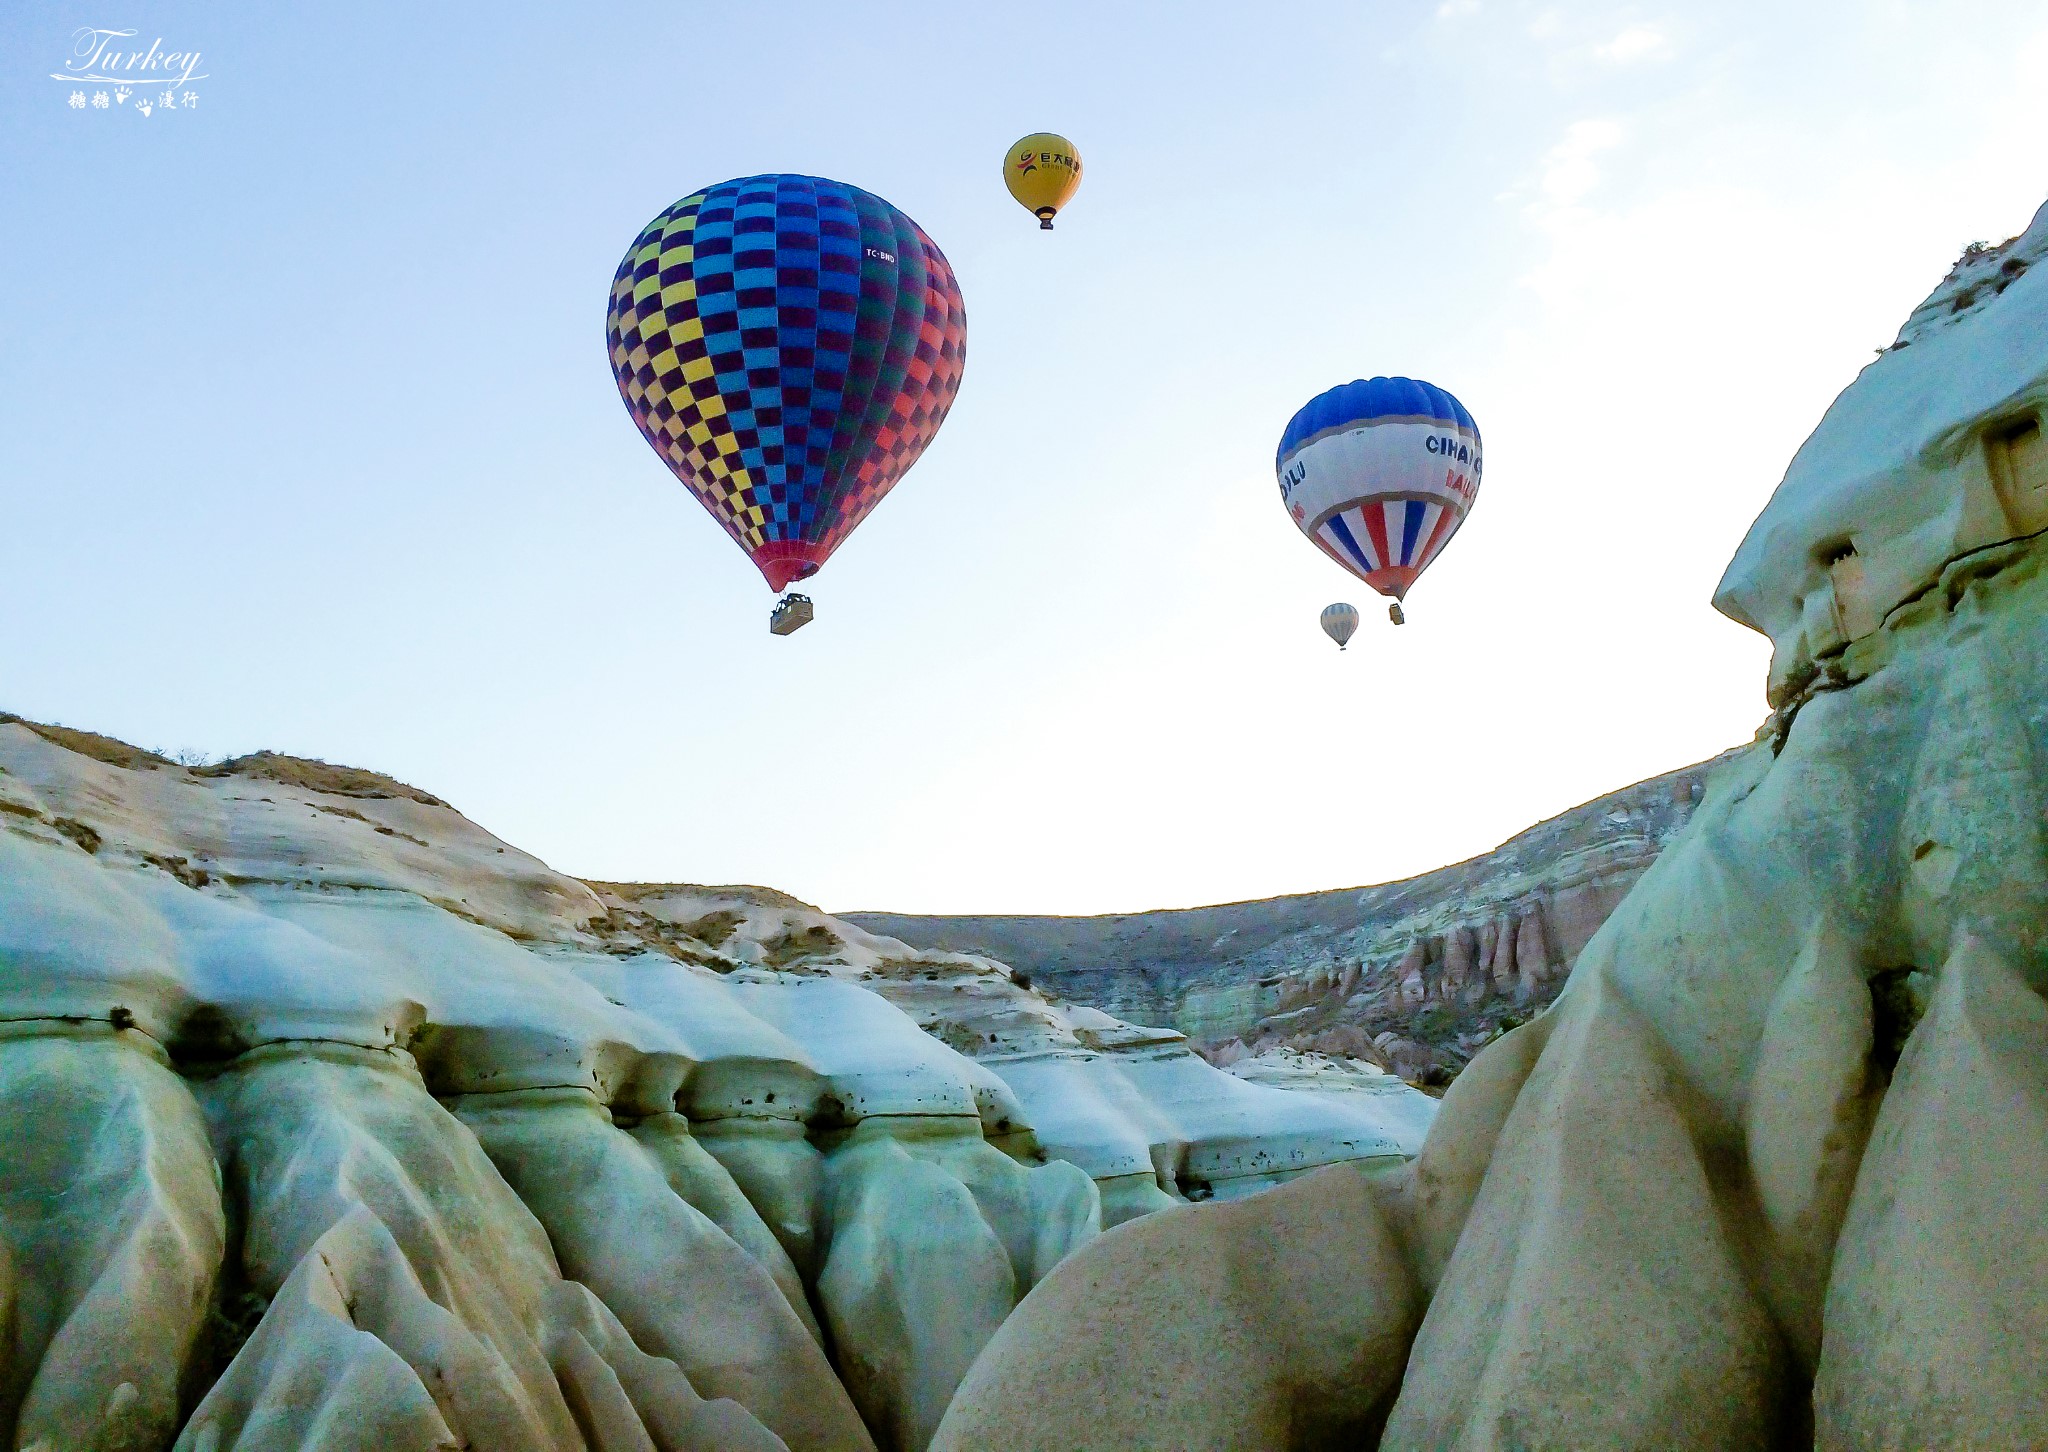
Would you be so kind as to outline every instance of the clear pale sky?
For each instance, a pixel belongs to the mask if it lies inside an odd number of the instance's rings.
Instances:
[[[2048,191],[2048,14],[2037,3],[1421,4],[186,4],[13,0],[0,21],[0,708],[212,756],[268,748],[381,769],[429,789],[562,870],[591,878],[770,883],[832,909],[1089,912],[1180,905],[1386,880],[1458,860],[1580,800],[1748,739],[1763,717],[1764,643],[1708,607],[1721,568],[1807,431],[1969,241],[2011,235]],[[771,592],[633,430],[606,366],[602,320],[611,273],[641,224],[695,187],[763,170],[820,173],[876,191],[916,218],[951,257],[968,302],[966,383],[936,444],[814,583],[818,623],[784,641],[765,633]],[[1291,412],[1325,386],[1379,372],[1427,377],[1466,402],[1488,442],[1485,486],[1467,526],[1411,596],[1406,629],[1298,534],[1279,506],[1272,451]],[[61,70],[79,27],[126,28],[202,59],[192,107],[71,109]],[[1006,144],[1038,128],[1073,137],[1088,167],[1081,194],[1050,235],[1007,198],[997,174]],[[1337,598],[1366,614],[1341,655],[1315,620]]]

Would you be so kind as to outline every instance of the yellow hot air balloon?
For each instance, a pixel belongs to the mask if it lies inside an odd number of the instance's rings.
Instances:
[[[1082,163],[1071,141],[1055,133],[1034,133],[1015,142],[1007,151],[1002,169],[1005,183],[1014,199],[1040,219],[1042,229],[1052,230],[1054,215],[1071,200],[1082,179]]]

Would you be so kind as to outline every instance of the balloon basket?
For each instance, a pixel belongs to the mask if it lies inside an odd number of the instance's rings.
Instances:
[[[807,596],[792,592],[779,600],[770,615],[770,633],[779,636],[787,636],[811,622],[814,617],[813,603]]]
[[[1389,618],[1395,626],[1405,625],[1405,617],[1401,605],[1397,602],[1389,606]]]

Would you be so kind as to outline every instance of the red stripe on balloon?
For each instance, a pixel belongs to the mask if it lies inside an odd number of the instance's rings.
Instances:
[[[1361,506],[1360,513],[1373,547],[1378,565],[1384,569],[1395,563],[1395,557],[1389,548],[1385,517],[1385,506],[1381,501],[1371,500]]]
[[[1414,563],[1418,573],[1429,565],[1437,552],[1448,539],[1461,517],[1450,505],[1443,505],[1437,522]]]

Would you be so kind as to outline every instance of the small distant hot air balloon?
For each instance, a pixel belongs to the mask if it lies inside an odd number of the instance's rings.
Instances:
[[[1014,199],[1040,219],[1041,229],[1052,230],[1054,216],[1073,198],[1082,178],[1082,163],[1071,141],[1054,133],[1034,133],[1015,142],[1006,153],[1003,168],[1004,181]]]
[[[611,361],[625,405],[651,447],[749,556],[775,591],[815,573],[918,458],[936,434],[957,393],[964,365],[965,311],[955,276],[941,251],[912,220],[879,197],[843,183],[801,175],[763,175],[728,181],[684,197],[647,224],[629,249],[615,276],[606,322]],[[778,634],[809,619],[809,602],[777,615]]]
[[[1359,623],[1359,614],[1356,608],[1348,603],[1338,602],[1325,607],[1320,616],[1321,626],[1325,633],[1339,645],[1340,650],[1345,649],[1349,640],[1355,632]]]
[[[1312,399],[1288,424],[1277,451],[1276,466],[1283,502],[1297,526],[1333,560],[1395,602],[1388,611],[1395,624],[1404,622],[1399,601],[1457,531],[1476,497],[1481,481],[1481,438],[1472,416],[1451,394],[1426,382],[1396,377],[1377,377],[1338,386]]]

